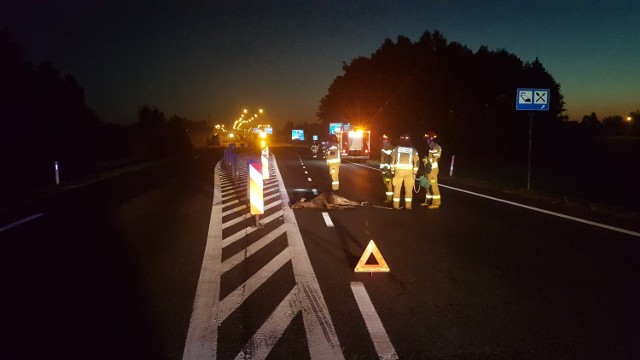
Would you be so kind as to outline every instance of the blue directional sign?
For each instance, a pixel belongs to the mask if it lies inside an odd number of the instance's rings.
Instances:
[[[550,102],[549,101],[550,93],[549,89],[518,88],[517,91],[516,106],[516,110],[544,111],[548,111]]]

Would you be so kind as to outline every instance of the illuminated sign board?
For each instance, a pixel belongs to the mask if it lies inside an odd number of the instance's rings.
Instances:
[[[293,129],[292,132],[292,140],[305,140],[304,134],[304,130],[300,129]]]
[[[265,127],[264,131],[265,131],[266,134],[271,134],[269,135],[273,134],[273,130],[272,127]]]
[[[313,135],[312,138],[313,141],[318,141],[318,135]]]
[[[335,134],[337,130],[341,130],[343,124],[341,123],[330,123],[329,128],[329,133],[331,134]]]

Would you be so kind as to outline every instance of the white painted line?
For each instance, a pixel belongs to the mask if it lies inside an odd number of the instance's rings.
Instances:
[[[322,215],[327,226],[328,227],[334,227],[334,225],[331,220],[329,214],[326,212],[322,212]]]
[[[312,193],[317,196],[318,194],[318,190],[314,188],[313,190],[312,188]]]
[[[247,247],[245,251],[240,252],[228,259],[223,262],[222,267],[222,275],[228,271],[232,268],[240,263],[261,249],[275,239],[284,233],[286,229],[285,225],[283,224],[256,242]]]
[[[230,209],[222,213],[221,216],[223,217],[230,214],[234,213],[241,210],[249,208],[245,205],[241,205],[231,209]]]
[[[266,359],[270,352],[291,322],[300,311],[300,302],[297,288],[295,285],[288,294],[271,314],[264,324],[262,325],[247,343],[244,348],[234,359]]]
[[[308,181],[310,182],[313,180],[309,177],[308,176]]]
[[[245,216],[238,216],[222,224],[221,229],[223,230],[229,227],[245,220],[251,217],[252,216],[248,213],[247,213],[243,215]]]
[[[531,210],[563,218],[606,229],[630,235],[637,237],[640,237],[640,233],[633,231],[620,228],[592,221],[571,216],[538,208],[514,202],[497,198],[490,196],[477,193],[445,185],[439,184],[439,186],[453,190],[466,193],[496,201]]]
[[[361,282],[351,282],[351,288],[370,335],[379,358],[380,359],[399,359],[391,342],[376,311],[364,286]]]
[[[236,203],[240,203],[241,202],[237,199],[229,202],[226,202],[224,205],[225,207]],[[221,200],[222,202],[222,199]]]
[[[224,248],[237,241],[241,239],[258,229],[257,227],[248,227],[250,228],[243,229],[232,235],[223,239],[221,242],[222,248]],[[283,215],[283,211],[281,210],[271,215],[264,218],[260,218],[260,224],[265,225],[275,219]]]
[[[268,210],[276,206],[281,205],[281,200],[277,200],[275,201],[270,203],[264,207],[264,211]]]
[[[221,190],[219,176],[221,162],[217,163],[214,173],[214,195],[206,245],[200,274],[196,291],[190,323],[183,354],[183,360],[200,359],[216,359],[219,321],[216,316],[220,291],[220,273],[222,253],[221,241],[222,235],[221,228]]]
[[[32,215],[12,223],[4,226],[0,228],[0,232],[3,232],[10,229],[38,218],[44,215],[44,213],[38,213],[33,215]]]
[[[328,309],[307,252],[293,211],[288,205],[290,201],[284,182],[280,180],[279,182],[284,212],[284,222],[288,225],[287,232],[287,237],[292,254],[291,260],[297,285],[301,291],[301,296],[303,320],[311,359],[330,359],[334,360],[345,359]],[[278,178],[283,179],[274,156],[273,166]]]
[[[246,281],[222,300],[220,301],[218,309],[218,320],[220,324],[230,315],[256,290],[265,282],[277,271],[291,259],[291,254],[288,246],[287,247]]]
[[[271,195],[264,197],[264,201],[270,200],[277,197],[279,198],[280,196],[279,192],[277,193],[275,193]]]

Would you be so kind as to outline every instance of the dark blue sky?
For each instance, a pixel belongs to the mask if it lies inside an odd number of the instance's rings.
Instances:
[[[176,114],[195,120],[216,120],[230,124],[244,109],[265,109],[266,117],[276,126],[290,120],[296,122],[313,121],[320,100],[335,77],[342,73],[341,64],[359,56],[370,56],[386,38],[396,39],[400,34],[416,42],[425,31],[439,30],[450,41],[456,41],[476,51],[481,44],[493,50],[503,48],[525,61],[540,60],[561,85],[570,119],[578,120],[595,111],[600,118],[611,115],[625,115],[640,108],[640,2],[636,1],[288,1],[96,1],[2,1],[0,7],[0,27],[9,26],[15,41],[25,49],[27,59],[35,64],[48,60],[64,74],[71,73],[86,91],[87,102],[105,121],[126,123],[135,120],[137,109],[144,104],[156,106],[170,116]]]

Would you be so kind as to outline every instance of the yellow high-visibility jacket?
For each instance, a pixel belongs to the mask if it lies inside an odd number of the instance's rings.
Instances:
[[[419,165],[419,155],[417,151],[414,147],[397,146],[393,149],[392,154],[391,171],[394,172],[398,170],[412,170],[412,174],[417,174],[418,169]]]

